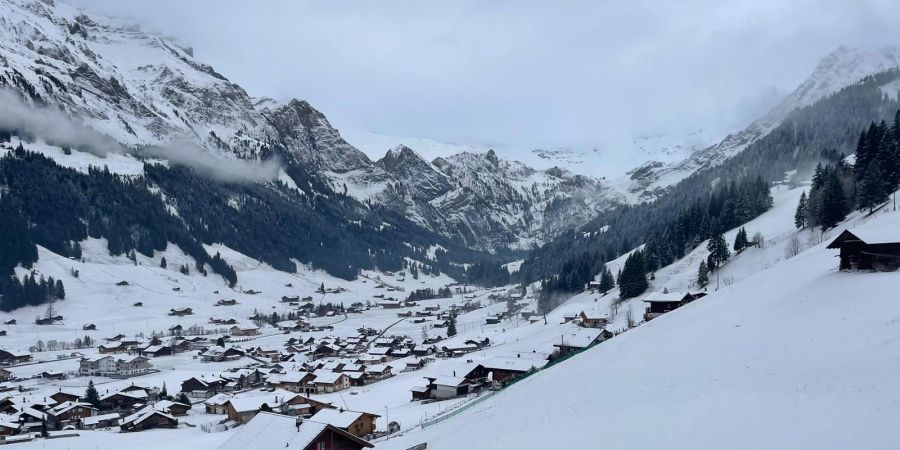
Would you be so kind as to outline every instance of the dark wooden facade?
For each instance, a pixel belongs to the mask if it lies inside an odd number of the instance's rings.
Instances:
[[[874,233],[860,232],[852,232],[846,229],[828,245],[828,249],[839,249],[839,270],[893,271],[900,268],[900,229],[896,234],[895,238],[885,237],[883,232]]]

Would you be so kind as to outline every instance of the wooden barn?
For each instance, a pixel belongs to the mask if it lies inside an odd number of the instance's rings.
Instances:
[[[828,249],[839,249],[839,270],[891,271],[897,270],[900,265],[900,228],[860,228],[852,230],[845,230],[828,245]]]

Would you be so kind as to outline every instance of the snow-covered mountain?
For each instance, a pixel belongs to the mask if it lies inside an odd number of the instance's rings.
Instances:
[[[602,183],[559,170],[540,172],[513,162],[501,162],[493,155],[460,154],[445,160],[442,170],[407,149],[394,151],[376,162],[345,140],[322,113],[303,100],[276,101],[251,97],[245,90],[194,57],[190,48],[139,27],[103,17],[90,17],[65,3],[35,0],[0,0],[0,85],[15,89],[32,105],[54,105],[79,122],[131,148],[150,146],[174,146],[184,152],[199,151],[223,158],[261,160],[276,156],[296,165],[351,197],[405,213],[416,223],[477,248],[490,250],[503,246],[526,248],[541,242],[563,226],[582,224],[594,211],[610,202]],[[427,152],[430,148],[422,139],[412,141]],[[305,187],[298,178],[293,183]]]
[[[687,158],[673,162],[662,160],[651,160],[641,164],[627,173],[627,179],[615,183],[628,193],[632,200],[647,200],[655,198],[669,186],[706,167],[714,166],[733,156],[777,127],[791,112],[808,106],[867,76],[900,66],[900,47],[887,47],[877,50],[840,46],[822,59],[812,74],[791,93],[766,114],[741,131],[728,135],[720,142],[692,153]],[[895,90],[887,94],[897,95]]]
[[[392,182],[372,197],[379,203],[403,206],[408,216],[443,234],[457,237],[470,245],[489,249],[501,247],[524,249],[540,244],[567,229],[584,223],[601,210],[621,201],[610,188],[600,181],[557,168],[541,171],[519,162],[500,159],[492,149],[482,153],[463,152],[428,162],[412,149],[401,145],[389,151],[376,165],[392,175]]]

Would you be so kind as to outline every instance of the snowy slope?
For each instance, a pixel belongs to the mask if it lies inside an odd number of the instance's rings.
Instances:
[[[887,293],[894,292],[900,281],[899,273],[841,273],[836,270],[835,251],[825,249],[823,242],[786,261],[780,251],[763,258],[770,267],[742,263],[742,259],[757,260],[760,256],[740,255],[732,263],[736,282],[698,301],[627,332],[576,357],[516,385],[455,418],[395,440],[384,448],[401,449],[426,440],[433,449],[592,448],[601,443],[604,448],[835,448],[893,448],[900,434],[890,421],[900,412],[893,375],[900,367],[898,352],[900,305]],[[866,218],[855,215],[847,222],[853,226],[900,227],[900,213],[892,212]],[[779,218],[790,224],[790,215],[776,209],[767,219]],[[679,280],[689,280],[695,270],[679,270]],[[540,393],[540,405],[535,404],[535,393]]]

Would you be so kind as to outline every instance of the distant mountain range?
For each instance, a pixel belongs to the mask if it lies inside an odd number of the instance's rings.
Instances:
[[[765,116],[713,146],[702,147],[702,135],[673,139],[663,136],[644,136],[633,143],[648,160],[619,178],[598,179],[559,168],[601,154],[600,150],[535,149],[534,156],[560,166],[542,170],[498,157],[498,153],[483,147],[448,144],[426,139],[399,139],[361,132],[348,133],[366,152],[349,143],[321,112],[304,100],[277,101],[253,96],[208,65],[196,59],[188,47],[119,20],[87,15],[60,1],[0,0],[0,85],[14,89],[31,105],[51,105],[83,124],[135,150],[148,146],[168,146],[202,153],[226,160],[264,161],[279,158],[285,165],[298,167],[334,192],[351,198],[368,208],[384,208],[403,215],[414,224],[473,249],[494,252],[506,249],[525,250],[546,242],[565,230],[582,225],[610,206],[655,199],[668,187],[702,168],[713,166],[734,155],[776,127],[791,111],[808,105],[870,73],[896,66],[900,56],[896,48],[877,52],[841,47],[824,58],[812,76]],[[282,169],[279,179],[313,195],[330,195],[326,192],[313,192],[308,181]],[[374,159],[380,145],[386,156]]]

